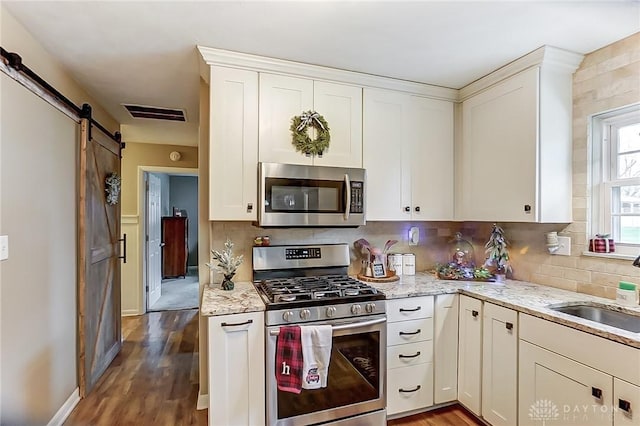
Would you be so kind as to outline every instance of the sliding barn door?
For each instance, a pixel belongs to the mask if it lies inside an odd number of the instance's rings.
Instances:
[[[88,119],[81,119],[81,128],[79,203],[79,292],[78,296],[79,308],[78,322],[79,340],[79,385],[81,397],[87,396],[121,348],[121,340],[120,249],[120,195],[116,204],[108,204],[105,181],[113,172],[120,176],[120,144],[103,134],[97,129],[92,129]]]

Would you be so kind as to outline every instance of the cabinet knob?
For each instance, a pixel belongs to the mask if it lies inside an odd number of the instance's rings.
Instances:
[[[513,328],[513,323],[508,322],[507,321],[505,325],[507,330],[512,330]]]
[[[602,399],[602,390],[598,388],[592,387],[592,396],[593,396],[598,399]]]
[[[631,404],[629,401],[621,399],[619,399],[619,401],[618,405],[620,409],[626,412],[630,412],[631,410]]]
[[[253,208],[253,204],[252,203],[248,203],[247,206],[247,213],[248,213],[252,212]]]
[[[475,310],[472,310],[472,315],[473,317],[477,317],[479,314],[479,312]]]
[[[405,206],[404,209],[405,212],[410,212],[410,206]]]
[[[416,206],[414,210],[416,211],[414,212],[420,212],[420,207],[418,206]]]

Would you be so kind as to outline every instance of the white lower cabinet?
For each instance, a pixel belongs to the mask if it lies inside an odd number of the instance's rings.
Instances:
[[[458,390],[458,400],[461,403],[477,416],[481,416],[481,394],[482,372],[482,301],[462,295],[460,297],[459,320]]]
[[[265,425],[265,374],[264,341],[264,317],[262,312],[208,317],[208,326],[209,352],[208,356],[209,374],[209,426],[222,426]]]
[[[556,425],[602,426],[612,424],[612,412],[611,401],[613,390],[613,381],[611,376],[565,357],[522,340],[520,346],[520,391],[519,396],[520,426],[539,425],[543,420]]]
[[[444,294],[435,296],[434,323],[434,403],[437,404],[455,401],[457,397],[458,359],[458,318],[459,296],[456,294]]]
[[[484,303],[483,312],[483,352],[482,375],[482,417],[493,426],[512,426],[517,424],[518,345],[518,315],[516,311],[488,303]]]
[[[391,300],[387,302],[388,323],[387,328],[387,415],[392,416],[402,413],[423,409],[433,405],[433,313],[434,297],[428,296]]]
[[[614,408],[614,426],[630,426],[640,424],[640,387],[614,377],[614,398],[613,402]]]

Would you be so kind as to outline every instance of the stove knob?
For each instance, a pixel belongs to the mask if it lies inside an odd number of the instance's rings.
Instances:
[[[375,303],[368,303],[366,306],[366,312],[369,313],[373,313],[375,311],[376,307]]]
[[[330,318],[331,317],[332,317],[336,314],[337,310],[335,307],[328,307],[326,310],[326,316]]]
[[[283,314],[283,320],[287,322],[289,322],[293,320],[294,313],[291,311],[285,311]]]
[[[302,309],[304,310],[300,311],[300,315],[299,313],[301,319],[306,320],[310,318],[311,314],[310,310],[306,309]]]
[[[362,309],[361,305],[357,304],[353,305],[352,305],[351,309],[351,313],[354,315],[359,315],[362,311]]]

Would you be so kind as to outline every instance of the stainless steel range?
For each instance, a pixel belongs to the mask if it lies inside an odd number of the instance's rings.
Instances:
[[[347,275],[350,258],[348,244],[312,245],[253,247],[254,284],[265,303],[266,345],[267,422],[268,426],[325,424],[342,425],[386,425],[386,333],[385,296],[374,288]],[[304,389],[298,394],[278,390],[275,372],[275,359],[277,339],[281,325],[317,325],[328,324],[333,326],[331,358],[326,388],[309,390]]]

